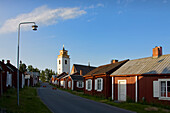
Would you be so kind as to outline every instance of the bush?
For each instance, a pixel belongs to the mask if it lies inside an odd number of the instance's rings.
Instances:
[[[134,103],[135,102],[131,97],[127,96],[127,101],[126,102],[130,103]]]

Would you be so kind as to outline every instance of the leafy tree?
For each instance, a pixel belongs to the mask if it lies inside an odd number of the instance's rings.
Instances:
[[[33,69],[34,69],[32,65],[29,65],[27,69],[29,72],[33,71]]]
[[[51,79],[52,75],[56,75],[55,74],[54,70],[53,72],[52,69],[50,69],[46,68],[45,71],[45,75],[46,81],[49,81]]]
[[[42,70],[40,74],[40,78],[42,82],[45,82],[45,71]]]
[[[20,63],[20,65],[19,70],[23,73],[27,71],[27,67],[26,64],[22,63]]]

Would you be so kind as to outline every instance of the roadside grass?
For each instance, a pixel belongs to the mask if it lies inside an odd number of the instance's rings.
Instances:
[[[9,89],[8,90],[4,95],[0,97],[0,107],[1,111],[2,109],[4,110],[5,108],[5,112],[9,113],[13,112],[11,113],[51,113],[51,112],[44,104],[37,95],[37,91],[35,87],[26,87],[22,89],[20,89],[19,96],[20,99],[19,104],[21,105],[17,106],[17,93],[16,89],[13,88]]]
[[[103,103],[107,104],[121,108],[126,109],[132,111],[134,111],[138,113],[149,113],[147,112],[152,113],[170,113],[170,107],[168,106],[157,105],[153,105],[145,103],[136,103],[132,101],[128,102],[115,102],[110,99],[112,98],[109,98],[107,99],[101,96],[93,96],[85,94],[83,93],[85,92],[79,92],[66,89],[58,88],[58,89],[69,92],[70,93],[84,98],[92,100]],[[55,87],[57,86],[50,84],[54,87]]]

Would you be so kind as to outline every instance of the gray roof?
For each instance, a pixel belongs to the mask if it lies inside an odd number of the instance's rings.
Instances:
[[[83,81],[83,76],[79,75],[70,75],[71,79],[75,81]]]
[[[126,63],[116,71],[111,74],[112,75],[125,75],[142,74],[170,74],[170,54],[166,54],[168,55],[164,55],[157,58],[147,57],[148,58],[143,58],[139,59],[131,60]]]

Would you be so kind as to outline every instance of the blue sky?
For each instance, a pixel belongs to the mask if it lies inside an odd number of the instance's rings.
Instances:
[[[34,21],[39,25],[39,29],[35,32],[31,30],[31,25],[23,25],[21,28],[21,32],[20,59],[28,65],[32,65],[40,69],[50,68],[56,71],[57,67],[56,60],[63,45],[64,44],[69,53],[71,60],[71,68],[74,63],[87,65],[89,61],[93,66],[97,66],[110,63],[111,59],[116,59],[120,60],[129,59],[134,59],[146,57],[150,57],[152,54],[152,49],[156,46],[163,46],[163,54],[170,54],[170,0],[49,0],[11,0],[0,0],[0,16],[1,14],[0,23],[0,60],[4,59],[6,60],[10,59],[13,64],[16,65],[17,41],[17,29],[19,22],[28,21]]]

